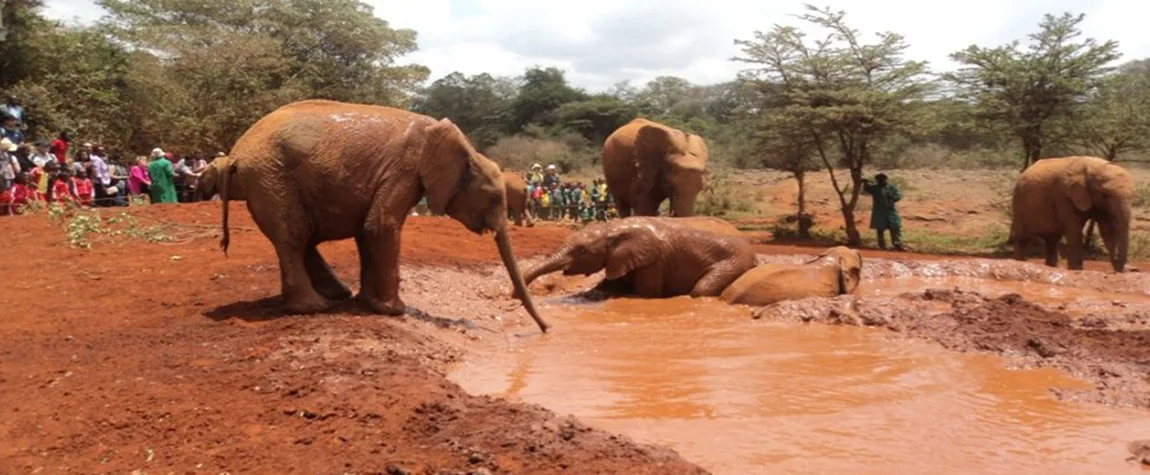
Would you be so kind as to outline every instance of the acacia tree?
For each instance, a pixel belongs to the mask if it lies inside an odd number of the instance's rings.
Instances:
[[[885,139],[908,130],[913,115],[912,104],[923,99],[931,85],[925,80],[926,66],[924,62],[910,61],[902,58],[907,45],[899,34],[887,32],[878,34],[877,42],[863,43],[857,31],[845,25],[843,12],[806,5],[807,12],[798,18],[829,33],[822,39],[811,42],[797,27],[776,25],[768,32],[756,31],[754,40],[736,40],[744,54],[733,59],[759,66],[741,73],[741,79],[758,87],[764,102],[759,112],[765,128],[784,127],[786,133],[768,134],[765,138],[778,142],[768,148],[784,150],[811,146],[830,175],[833,187],[839,198],[849,245],[858,245],[861,240],[854,214],[860,196],[863,167],[870,162],[873,148]],[[841,166],[848,170],[851,183],[842,185],[834,171]]]
[[[1084,106],[1081,119],[1077,121],[1074,127],[1074,137],[1079,145],[1113,162],[1122,154],[1146,149],[1150,142],[1150,76],[1124,67],[1123,70],[1106,78],[1096,92]]]
[[[1093,94],[1110,68],[1105,66],[1119,57],[1116,42],[1110,41],[1100,44],[1090,38],[1079,40],[1081,33],[1079,26],[1085,16],[1066,13],[1057,17],[1047,14],[1039,25],[1039,32],[1028,35],[1032,43],[1023,50],[1017,40],[1003,46],[988,48],[971,45],[967,49],[951,54],[952,58],[964,66],[957,71],[943,76],[957,85],[962,97],[979,105],[978,116],[989,127],[1007,129],[1018,139],[1024,154],[1023,169],[1043,157],[1044,150],[1055,138],[1059,138],[1057,122],[1070,123],[1081,110],[1082,99]]]

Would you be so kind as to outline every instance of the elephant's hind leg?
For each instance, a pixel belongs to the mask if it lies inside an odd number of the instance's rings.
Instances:
[[[249,201],[249,208],[256,223],[273,244],[279,263],[281,274],[281,286],[286,312],[296,314],[306,314],[319,312],[329,308],[329,301],[315,290],[307,269],[305,255],[311,239],[311,223],[298,202],[276,202],[274,209],[266,209]]]
[[[316,246],[312,244],[305,252],[304,260],[308,275],[315,290],[325,298],[333,300],[344,300],[351,297],[351,292],[345,284],[341,282],[319,252]]]
[[[1052,267],[1058,267],[1059,255],[1059,244],[1061,237],[1059,236],[1048,236],[1043,238],[1045,246],[1045,265]]]

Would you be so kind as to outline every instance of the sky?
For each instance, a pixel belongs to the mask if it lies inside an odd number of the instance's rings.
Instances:
[[[752,39],[755,31],[766,31],[776,24],[804,26],[794,15],[803,13],[803,0],[575,0],[363,0],[394,27],[417,30],[419,50],[402,58],[399,62],[421,64],[431,68],[430,82],[455,71],[470,75],[485,72],[500,76],[517,76],[531,66],[555,66],[566,70],[568,79],[577,86],[598,92],[626,79],[637,87],[659,75],[679,76],[701,85],[731,80],[749,65],[729,60],[740,53],[734,39]],[[973,0],[938,2],[915,0],[840,0],[814,4],[846,11],[846,22],[867,38],[882,30],[902,34],[908,43],[907,58],[927,61],[932,69],[943,72],[957,67],[948,55],[971,45],[998,46],[1035,32],[1044,13],[1084,13],[1083,34],[1101,41],[1117,40],[1123,61],[1150,57],[1150,37],[1145,22],[1150,16],[1150,0]],[[62,21],[88,23],[99,19],[104,12],[90,0],[46,0],[46,15]]]

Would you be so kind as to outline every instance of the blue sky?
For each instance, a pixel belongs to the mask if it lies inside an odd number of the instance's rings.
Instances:
[[[364,0],[375,7],[375,13],[395,26],[418,30],[420,50],[401,60],[430,66],[433,80],[455,71],[515,76],[532,65],[557,66],[568,70],[568,77],[576,85],[600,91],[623,79],[639,85],[658,75],[677,75],[702,84],[730,80],[745,65],[729,61],[738,51],[732,40],[750,38],[755,30],[767,30],[775,23],[798,24],[790,15],[803,12],[802,0],[635,0],[631,1],[607,0],[428,0],[406,1]],[[1034,31],[1044,13],[1085,13],[1084,33],[1091,38],[1118,41],[1123,61],[1150,57],[1150,33],[1146,22],[1150,15],[1150,0],[972,0],[944,2],[913,0],[841,0],[816,3],[847,11],[847,22],[865,35],[884,30],[903,34],[911,46],[907,56],[929,62],[935,71],[955,68],[948,55],[971,44],[990,46],[1021,38]],[[89,0],[46,0],[46,14],[62,21],[92,22],[103,12]]]

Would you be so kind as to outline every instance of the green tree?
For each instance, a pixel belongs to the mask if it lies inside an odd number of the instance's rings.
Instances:
[[[1024,154],[1023,168],[1044,157],[1044,150],[1058,137],[1056,123],[1073,121],[1081,110],[1081,98],[1094,94],[1109,69],[1107,65],[1118,58],[1117,43],[1111,40],[1101,44],[1090,38],[1079,40],[1082,35],[1079,27],[1085,16],[1066,13],[1060,16],[1045,15],[1038,32],[1030,35],[1031,44],[1023,50],[1017,40],[1003,46],[988,48],[971,45],[967,49],[951,54],[952,58],[964,66],[959,70],[944,76],[958,86],[963,98],[978,103],[978,116],[989,126],[1007,129],[1018,139]]]
[[[556,113],[557,125],[564,129],[576,132],[593,143],[601,143],[613,132],[633,119],[638,115],[637,109],[633,104],[629,104],[615,97],[606,94],[593,96],[587,100],[566,103],[559,107]]]
[[[564,104],[588,99],[586,93],[569,85],[566,79],[564,71],[553,67],[543,68],[535,67],[529,69],[524,73],[519,91],[512,104],[512,116],[508,131],[513,133],[522,131],[530,124],[549,126],[555,123],[554,112]]]
[[[1085,105],[1081,118],[1073,126],[1075,138],[1080,145],[1111,161],[1118,159],[1120,155],[1134,151],[1145,150],[1150,143],[1150,74],[1139,73],[1136,68],[1123,68],[1123,70],[1106,78],[1096,92]]]
[[[902,36],[888,32],[879,34],[876,43],[863,43],[858,33],[843,22],[845,13],[806,5],[807,13],[800,16],[803,21],[831,33],[823,39],[808,43],[805,34],[795,27],[777,25],[767,32],[756,31],[754,40],[735,40],[744,54],[733,59],[759,66],[742,74],[743,80],[757,87],[764,103],[759,109],[765,128],[785,123],[785,133],[776,134],[782,143],[771,148],[800,150],[809,143],[830,175],[833,187],[839,198],[849,245],[857,245],[861,242],[854,215],[860,194],[863,167],[871,161],[873,149],[884,140],[909,130],[914,116],[914,102],[921,101],[931,87],[924,78],[926,63],[903,59],[903,54],[907,46]],[[834,171],[840,165],[848,170],[851,184],[841,185]]]
[[[415,49],[415,31],[392,29],[387,22],[374,16],[370,6],[357,0],[97,0],[110,12],[108,26],[116,40],[163,59],[157,63],[144,64],[138,70],[160,75],[161,81],[177,83],[184,94],[156,95],[158,84],[153,80],[150,91],[138,91],[138,95],[161,99],[165,103],[152,105],[190,126],[191,130],[182,130],[173,146],[227,148],[259,117],[288,102],[305,98],[321,98],[406,107],[414,87],[428,76],[426,67],[395,64],[399,57]],[[136,55],[137,60],[148,62],[148,58]],[[144,87],[145,80],[133,83]],[[139,135],[160,135],[154,132]]]
[[[480,149],[494,145],[508,127],[511,114],[511,105],[517,89],[510,79],[496,78],[486,73],[475,75],[470,77],[458,72],[454,72],[432,83],[422,91],[413,104],[412,110],[438,118],[447,117],[457,124]]]
[[[0,12],[4,26],[8,31],[4,40],[0,42],[0,86],[9,87],[29,77],[37,65],[34,59],[35,47],[34,43],[48,30],[53,29],[55,25],[43,17],[38,11],[43,5],[42,0],[8,0],[3,2]]]

